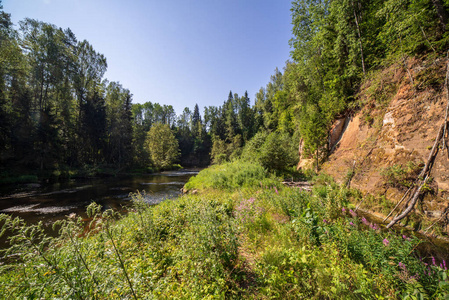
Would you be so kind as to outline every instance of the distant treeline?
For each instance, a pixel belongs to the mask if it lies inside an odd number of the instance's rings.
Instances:
[[[70,29],[64,30],[53,25],[29,19],[20,22],[18,29],[14,28],[7,13],[0,11],[0,162],[3,169],[50,170],[106,165],[116,168],[168,168],[174,163],[185,165],[206,165],[212,162],[220,163],[245,154],[249,146],[256,154],[265,149],[277,148],[272,145],[261,145],[267,140],[277,141],[289,139],[296,143],[302,137],[306,156],[324,157],[328,149],[328,131],[336,116],[364,105],[356,99],[360,85],[377,70],[392,63],[402,63],[406,57],[426,54],[440,57],[449,45],[447,31],[449,0],[299,0],[292,3],[292,19],[291,60],[286,63],[283,73],[276,69],[269,83],[255,95],[254,106],[246,92],[241,96],[230,92],[222,106],[205,107],[202,116],[197,104],[192,111],[188,107],[177,117],[172,106],[155,103],[132,104],[132,93],[117,82],[110,82],[103,78],[107,67],[106,58],[94,50],[88,41],[79,41]],[[376,102],[386,101],[382,91],[375,91]]]

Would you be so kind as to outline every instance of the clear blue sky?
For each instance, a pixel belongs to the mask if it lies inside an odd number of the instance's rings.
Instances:
[[[10,14],[15,25],[26,17],[54,24],[59,27],[71,29],[79,40],[87,40],[96,50],[106,56],[108,63],[108,70],[105,75],[108,80],[119,82],[133,93],[133,103],[142,103],[148,101],[172,105],[178,115],[185,106],[192,110],[196,102],[202,108],[210,105],[219,106],[226,100],[230,90],[241,95],[247,90],[253,105],[255,95],[259,88],[267,84],[276,67],[282,70],[289,57],[290,49],[288,43],[291,36],[291,18],[290,14],[291,0],[99,0],[3,0],[4,11]]]

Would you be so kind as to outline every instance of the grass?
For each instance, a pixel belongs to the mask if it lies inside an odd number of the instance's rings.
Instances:
[[[422,260],[413,253],[420,241],[416,238],[397,235],[379,228],[351,210],[352,192],[338,186],[326,177],[318,178],[312,193],[284,187],[257,166],[228,164],[204,170],[189,181],[188,186],[201,192],[165,202],[150,208],[139,193],[134,196],[134,208],[126,217],[120,218],[111,210],[103,211],[97,204],[89,207],[90,222],[70,218],[55,225],[60,229],[60,236],[55,238],[45,236],[41,224],[26,226],[21,220],[2,215],[3,230],[8,233],[12,247],[5,251],[0,269],[0,295],[6,299],[28,298],[93,299],[164,299],[168,298],[183,299],[357,299],[442,298],[447,297],[449,291],[446,267],[428,257]],[[242,174],[247,174],[245,180],[240,180]]]

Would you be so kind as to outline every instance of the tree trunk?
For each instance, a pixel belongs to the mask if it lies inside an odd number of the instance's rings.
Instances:
[[[352,3],[354,16],[357,29],[358,37],[359,37],[359,41],[361,56],[362,68],[364,76],[366,75],[365,65],[364,61],[363,48],[362,42],[361,33],[358,20],[358,15],[357,17],[355,6],[353,1]]]

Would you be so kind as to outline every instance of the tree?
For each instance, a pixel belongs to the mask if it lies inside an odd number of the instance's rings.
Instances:
[[[107,156],[109,163],[117,164],[120,167],[130,164],[132,159],[132,148],[131,143],[133,135],[133,125],[132,108],[132,95],[129,90],[123,88],[121,84],[115,82],[111,82],[107,85],[105,98],[106,104],[107,128],[108,137]]]
[[[178,159],[179,155],[179,149],[178,142],[170,128],[167,124],[162,124],[158,123],[153,126],[148,133],[146,143],[148,149],[150,153],[153,165],[157,168],[162,169],[171,167],[174,162]]]
[[[191,119],[191,130],[194,136],[197,137],[201,135],[202,125],[202,121],[201,116],[199,110],[198,104],[195,104],[194,110]]]
[[[243,139],[246,143],[255,133],[254,122],[254,112],[250,105],[250,99],[246,90],[244,96],[239,98],[237,102],[237,119],[239,130],[242,134]]]
[[[105,100],[98,92],[94,92],[93,95],[87,97],[86,102],[82,104],[81,111],[82,118],[81,121],[81,136],[83,140],[83,149],[82,154],[84,157],[83,161],[90,164],[97,164],[103,161],[104,157],[105,144],[106,140],[106,113]]]

